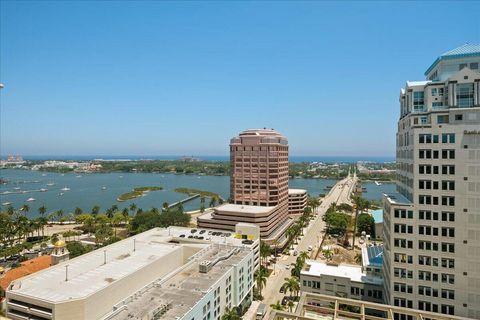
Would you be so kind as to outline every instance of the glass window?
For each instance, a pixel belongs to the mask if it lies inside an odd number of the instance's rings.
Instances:
[[[470,63],[470,69],[474,70],[478,70],[479,68],[479,64],[475,62],[476,63]]]
[[[414,111],[423,111],[424,105],[424,92],[422,91],[415,91],[417,92],[413,92],[413,103]],[[473,87],[473,84],[472,85]]]
[[[457,87],[457,91],[456,95],[457,99],[457,103],[458,107],[473,107],[474,99],[474,84],[472,83],[468,83],[464,84],[458,84]]]

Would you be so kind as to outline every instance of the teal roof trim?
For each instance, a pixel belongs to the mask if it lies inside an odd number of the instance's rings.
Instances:
[[[459,47],[452,50],[446,52],[436,59],[424,74],[426,76],[432,71],[441,60],[445,60],[461,58],[469,57],[480,56],[480,44],[466,44],[464,45]]]

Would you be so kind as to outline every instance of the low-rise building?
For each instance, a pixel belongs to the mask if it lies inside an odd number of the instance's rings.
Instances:
[[[288,207],[289,215],[292,216],[297,217],[303,214],[305,208],[307,204],[307,190],[301,189],[289,189],[288,192]]]
[[[38,320],[51,319],[186,319],[190,320],[219,319],[227,307],[237,307],[244,308],[251,302],[253,283],[253,274],[258,262],[259,239],[255,234],[255,226],[243,224],[236,233],[173,227],[165,229],[156,228],[67,261],[62,262],[45,270],[14,281],[10,285],[7,290],[7,316],[12,319],[34,319]]]
[[[362,270],[362,266],[342,264],[339,265],[311,260],[305,261],[305,268],[301,271],[300,278],[301,291],[339,296],[349,298],[380,303],[383,302],[383,278],[368,274]]]

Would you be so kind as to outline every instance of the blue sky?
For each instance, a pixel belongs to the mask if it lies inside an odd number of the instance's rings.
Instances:
[[[466,43],[480,43],[480,2],[309,2],[245,2],[77,1],[1,1],[0,81],[6,85],[1,94],[0,154],[47,155],[161,155],[176,154],[227,155],[229,139],[245,128],[272,127],[289,137],[291,155],[341,155],[394,156],[399,90],[407,80],[422,80],[424,72],[439,54]]]

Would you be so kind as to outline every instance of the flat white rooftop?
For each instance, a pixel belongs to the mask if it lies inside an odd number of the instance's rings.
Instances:
[[[256,206],[250,205],[228,204],[224,204],[218,207],[217,206],[217,210],[221,212],[235,212],[256,214],[263,213],[267,213],[275,209],[275,206]]]
[[[383,283],[383,279],[379,277],[370,276],[363,273],[361,266],[348,265],[344,264],[336,265],[330,265],[325,263],[312,260],[306,260],[306,269],[302,270],[301,274],[305,275],[314,276],[319,276],[324,275],[328,276],[337,277],[349,278],[351,281],[364,283],[380,285]]]
[[[83,298],[105,288],[113,282],[136,272],[156,260],[160,259],[177,250],[182,250],[181,245],[168,243],[170,237],[163,235],[156,228],[148,231],[86,254],[15,281],[13,287],[9,292],[42,299],[52,303],[56,303],[71,299]],[[68,264],[68,281],[66,281],[66,268]],[[134,242],[135,238],[135,252],[134,249]]]
[[[307,190],[303,189],[288,189],[288,194],[306,194],[307,192]]]

